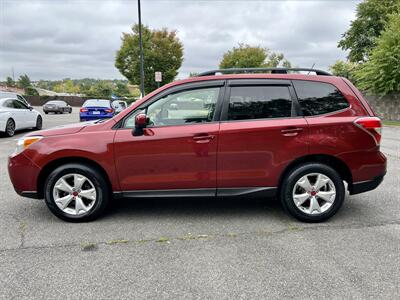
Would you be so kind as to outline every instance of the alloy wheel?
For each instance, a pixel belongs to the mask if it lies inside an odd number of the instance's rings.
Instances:
[[[58,179],[53,188],[53,195],[54,201],[58,208],[67,214],[72,215],[80,215],[85,214],[91,210],[96,202],[97,196],[96,190],[92,182],[86,177],[80,174],[73,173],[75,174],[67,174]]]
[[[6,132],[8,136],[13,136],[15,132],[15,124],[13,120],[9,119],[7,122],[6,127]]]
[[[304,213],[311,215],[318,215],[323,213],[327,211],[333,204],[336,198],[336,191],[335,186],[332,180],[327,176],[323,174],[319,173],[311,173],[301,177],[296,183],[293,189],[293,200],[297,208]]]

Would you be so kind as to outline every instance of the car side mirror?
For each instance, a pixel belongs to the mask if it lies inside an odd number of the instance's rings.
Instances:
[[[149,119],[146,114],[142,113],[140,113],[135,116],[135,127],[133,131],[132,132],[133,136],[140,136],[144,134],[144,130],[143,130],[148,124]]]
[[[31,112],[34,108],[31,106],[28,107]]]

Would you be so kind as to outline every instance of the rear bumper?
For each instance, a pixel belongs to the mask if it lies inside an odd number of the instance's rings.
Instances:
[[[376,189],[382,182],[384,178],[385,174],[385,173],[381,175],[374,178],[374,179],[366,181],[358,182],[353,183],[350,189],[349,188],[350,195],[358,194]]]
[[[43,111],[46,112],[62,112],[64,111],[60,108],[43,108]]]
[[[113,117],[113,115],[111,114],[109,115],[80,115],[80,121],[90,121],[102,119],[108,119]]]

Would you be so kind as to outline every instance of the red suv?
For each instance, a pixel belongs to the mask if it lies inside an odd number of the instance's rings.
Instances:
[[[171,83],[158,89],[111,119],[59,127],[29,134],[19,140],[16,151],[9,157],[9,175],[17,193],[23,196],[44,199],[49,209],[58,217],[67,221],[89,221],[99,216],[113,197],[147,198],[162,197],[178,197],[277,196],[288,213],[302,221],[315,222],[326,220],[337,212],[343,203],[347,189],[351,195],[375,189],[382,181],[386,171],[386,158],[380,151],[381,123],[359,91],[347,80],[319,70],[295,69],[228,69],[206,72],[196,77]],[[314,74],[298,74],[305,70]]]

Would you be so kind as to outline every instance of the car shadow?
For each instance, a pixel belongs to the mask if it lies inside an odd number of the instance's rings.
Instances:
[[[181,216],[222,215],[220,216],[248,215],[273,215],[280,214],[285,215],[277,198],[213,198],[209,198],[150,198],[140,199],[142,198],[132,199],[127,198],[119,199],[113,199],[104,216],[106,218],[112,217],[117,215],[129,217],[136,216],[160,216],[165,215],[178,217]]]
[[[19,130],[15,132],[14,136],[9,137],[4,133],[0,133],[0,138],[3,140],[8,140],[8,139],[10,140],[18,138],[24,135],[24,134],[34,131],[31,129],[21,129],[23,130]]]

